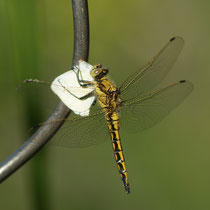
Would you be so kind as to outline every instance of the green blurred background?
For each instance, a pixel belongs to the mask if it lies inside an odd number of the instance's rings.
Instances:
[[[194,83],[195,89],[185,102],[156,126],[139,134],[129,134],[121,129],[121,134],[127,162],[128,173],[131,185],[131,195],[125,194],[114,160],[111,144],[105,144],[83,149],[72,149],[53,147],[46,147],[31,160],[7,180],[0,185],[0,199],[1,209],[8,210],[18,209],[25,210],[32,209],[36,210],[45,209],[59,210],[76,209],[111,209],[178,210],[210,210],[210,131],[209,127],[210,123],[210,64],[209,60],[210,44],[210,2],[206,0],[146,0],[120,1],[108,0],[104,1],[89,1],[90,25],[90,64],[101,63],[109,67],[114,81],[118,86],[130,74],[144,64],[174,35],[181,35],[185,40],[185,46],[179,59],[164,83],[181,79],[188,79]],[[0,0],[0,94],[1,98],[0,107],[0,162],[15,151],[27,138],[27,130],[30,126],[46,119],[51,110],[47,108],[50,101],[38,95],[27,98],[21,97],[16,88],[25,78],[36,78],[49,81],[71,68],[73,45],[73,27],[71,1],[67,0]],[[52,101],[50,106],[55,107],[57,102]]]

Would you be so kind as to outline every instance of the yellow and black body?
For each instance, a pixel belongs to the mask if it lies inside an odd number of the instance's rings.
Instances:
[[[120,96],[118,88],[107,78],[108,69],[104,67],[100,64],[94,66],[92,71],[91,72],[91,76],[93,77],[94,81],[95,90],[97,97],[98,102],[102,109],[104,110],[111,139],[114,152],[114,154],[120,175],[122,179],[126,192],[129,193],[130,191],[130,186],[128,180],[127,172],[125,164],[125,158],[124,158],[122,146],[120,138],[119,129],[120,128],[119,123],[120,100]]]

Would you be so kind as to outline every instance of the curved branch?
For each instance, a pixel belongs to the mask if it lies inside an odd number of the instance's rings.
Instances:
[[[49,141],[51,137],[55,134],[62,124],[62,122],[54,123],[53,124],[47,123],[40,127],[29,139],[4,161],[0,165],[0,183],[2,182],[12,174],[25,163],[29,160]],[[74,66],[80,58],[81,59],[87,61],[88,57],[89,45],[89,28],[88,7],[87,0],[72,0],[73,15],[74,27],[74,45],[73,60],[72,65]],[[46,122],[54,121],[65,118],[70,114],[70,110],[61,102],[60,102],[54,111],[50,116]],[[32,143],[36,141],[36,144]]]

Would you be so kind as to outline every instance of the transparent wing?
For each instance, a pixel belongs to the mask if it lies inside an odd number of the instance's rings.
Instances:
[[[50,82],[41,81],[36,79],[29,79],[25,80],[16,88],[18,93],[21,95],[26,96],[31,96],[37,98],[35,97],[41,98],[45,98],[45,96],[50,95],[52,94],[53,96],[51,89],[50,88]]]
[[[60,119],[60,121],[65,121],[63,125],[49,143],[49,145],[53,145],[65,147],[70,147],[74,148],[81,147],[86,147],[101,143],[109,139],[109,134],[108,127],[106,123],[105,115],[101,108],[96,105],[91,107],[91,114],[87,117],[74,116],[74,117],[67,119]],[[22,86],[20,91],[24,93],[30,91],[28,92],[32,92],[38,96],[43,95],[43,101],[51,102],[52,96],[57,97],[55,94],[53,94],[50,88],[51,84],[50,82],[41,81],[37,80],[29,80],[28,82],[24,82]],[[46,123],[44,122],[33,127],[36,128],[41,125]],[[58,85],[55,85],[55,88],[63,88]],[[53,124],[59,121],[59,120],[55,122],[49,122]],[[75,90],[79,90],[76,86]]]
[[[59,98],[54,94],[52,92],[50,88],[50,83],[46,82],[42,83],[32,82],[27,82],[23,81],[20,85],[17,86],[17,94],[20,98],[20,100],[24,101],[26,112],[29,112],[34,116],[33,119],[32,125],[35,125],[34,124],[44,120],[54,109],[56,104],[59,102]],[[38,113],[40,114],[35,114]],[[31,126],[31,125],[27,125],[30,126]]]
[[[95,99],[94,88],[90,85],[84,87],[78,86],[74,87],[70,80],[70,85],[68,85],[58,84],[42,81],[35,79],[26,79],[19,88],[19,92],[23,95],[24,95],[37,102],[38,101],[43,101],[45,104],[45,110],[48,108],[54,108],[55,103],[54,102],[59,99],[63,101],[64,104],[76,113],[82,115],[87,115],[89,112],[90,107],[94,101]]]
[[[60,100],[59,99],[56,94],[53,93],[50,87],[51,86],[51,82],[38,80],[36,79],[26,79],[28,80],[24,80],[17,88],[18,93],[24,97],[28,97],[31,99],[33,98],[35,102],[40,101],[44,102],[44,104],[46,107],[47,108],[54,108],[56,103]],[[62,87],[58,85],[54,87],[58,89],[62,89]]]
[[[70,95],[72,90],[72,94],[78,95],[85,90],[86,92],[89,91],[89,92],[94,90],[92,86],[80,87],[69,86],[67,85],[64,86],[56,84],[52,84],[51,82],[43,81],[36,79],[25,79],[22,84],[17,88],[20,93],[30,92],[38,92],[40,95],[40,92],[42,92],[46,95],[47,94],[51,94],[55,95],[52,90],[51,87],[52,85],[54,90],[63,91],[64,87],[67,91],[68,89],[68,91]]]
[[[140,95],[142,95],[146,93],[151,90],[159,84],[167,74],[177,59],[183,47],[184,43],[184,42],[183,38],[179,37],[174,37],[168,42],[152,60],[141,69],[136,72],[132,75],[124,82],[120,88],[121,95],[122,99],[127,98],[125,99],[130,99]]]
[[[190,93],[193,89],[192,83],[188,81],[179,81],[179,82],[169,85],[166,87],[149,93],[134,99],[126,101],[122,103],[120,118],[121,125],[126,129],[131,132],[138,132],[153,126],[163,119],[167,114],[180,104]]]
[[[109,133],[108,126],[107,126],[104,112],[100,109],[99,111],[95,111],[94,113],[87,117],[79,117],[77,116],[70,119],[65,120],[65,122],[61,128],[55,136],[50,142],[49,144],[64,147],[77,148],[82,147],[86,147],[102,143],[109,139]]]

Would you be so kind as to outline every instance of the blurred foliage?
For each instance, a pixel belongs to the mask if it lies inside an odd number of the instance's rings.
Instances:
[[[113,209],[178,210],[208,210],[210,206],[210,163],[209,143],[210,105],[209,89],[210,67],[209,58],[210,42],[209,15],[210,3],[206,0],[197,1],[193,0],[172,1],[162,0],[136,1],[89,1],[90,25],[90,64],[101,63],[109,67],[112,78],[118,86],[130,74],[146,63],[172,36],[177,35],[184,37],[186,44],[180,57],[173,69],[168,76],[165,83],[179,79],[189,79],[195,84],[195,90],[183,104],[158,125],[137,135],[128,134],[121,129],[121,133],[128,169],[128,173],[131,185],[131,194],[127,196],[124,192],[122,184],[117,171],[113,156],[113,152],[110,144],[106,144],[95,147],[83,149],[70,149],[51,147],[45,148],[23,167],[2,184],[0,190],[1,208],[10,210],[19,208],[23,209],[92,209]],[[0,106],[1,125],[0,160],[2,161],[19,147],[27,137],[27,129],[46,118],[45,110],[50,101],[40,97],[38,92],[35,97],[29,96],[25,98],[15,90],[25,78],[37,78],[43,80],[50,81],[71,67],[73,45],[73,29],[71,5],[71,0],[38,0],[34,1],[20,0],[0,0],[0,69],[1,73],[0,82],[1,101]],[[56,102],[51,102],[51,107],[56,106]]]

